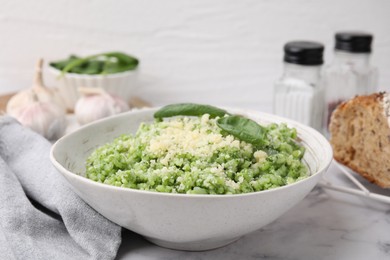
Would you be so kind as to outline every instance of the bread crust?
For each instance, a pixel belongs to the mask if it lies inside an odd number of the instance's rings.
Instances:
[[[390,188],[390,129],[384,103],[387,94],[383,92],[364,96],[358,96],[340,104],[332,114],[329,127],[331,135],[330,142],[333,148],[335,160],[347,166],[368,180],[384,188]]]

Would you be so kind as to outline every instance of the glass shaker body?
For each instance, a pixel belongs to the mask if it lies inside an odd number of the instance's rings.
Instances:
[[[275,114],[289,118],[319,130],[322,128],[322,121],[324,109],[324,95],[323,86],[321,78],[321,65],[313,65],[309,66],[305,65],[293,64],[285,62],[284,67],[284,72],[281,78],[275,83],[274,100],[274,107],[273,109]]]
[[[363,95],[372,93],[376,91],[376,89],[378,78],[378,73],[377,69],[369,65],[370,53],[351,53],[343,51],[338,51],[336,50],[334,54],[334,59],[331,65],[324,68],[324,83],[326,91],[325,97],[327,108],[325,118],[326,118],[325,125],[328,126],[331,114],[336,107],[342,102],[351,98],[357,95]]]
[[[334,58],[332,62],[329,66],[325,67],[323,75],[324,80],[325,94],[326,109],[324,117],[324,131],[327,135],[331,115],[335,108],[344,101],[352,98],[357,95],[363,95],[370,94],[376,91],[378,79],[378,70],[374,67],[370,65],[371,47],[373,37],[370,33],[362,32],[340,32],[335,34],[335,45]]]
[[[324,98],[321,77],[321,66],[323,63],[323,55],[324,47],[321,43],[308,41],[293,41],[284,44],[284,72],[281,78],[275,83],[274,94],[274,113],[297,121],[304,124],[312,127],[320,131],[322,128],[322,123],[324,107]]]

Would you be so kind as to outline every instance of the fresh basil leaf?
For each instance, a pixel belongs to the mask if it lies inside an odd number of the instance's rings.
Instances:
[[[224,117],[217,119],[217,125],[223,130],[232,135],[240,140],[256,145],[261,146],[265,145],[265,141],[266,129],[254,121],[250,119],[241,116],[235,115]]]
[[[198,104],[190,103],[180,103],[178,104],[174,104],[163,107],[157,111],[155,112],[154,117],[156,118],[160,118],[178,116],[200,116],[204,114],[209,114],[211,118],[220,117],[222,117],[229,113],[225,110],[213,106],[207,105]]]

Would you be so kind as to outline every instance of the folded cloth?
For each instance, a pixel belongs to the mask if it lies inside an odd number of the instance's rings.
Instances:
[[[119,246],[121,242],[121,228],[108,220],[94,210],[88,205],[74,192],[66,181],[56,170],[50,162],[49,155],[51,144],[45,139],[31,130],[21,126],[15,119],[3,115],[0,119],[0,253],[3,259],[113,259],[116,255]],[[39,204],[37,208],[35,204]]]

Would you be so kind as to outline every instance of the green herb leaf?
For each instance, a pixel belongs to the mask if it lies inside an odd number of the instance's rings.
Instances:
[[[59,70],[63,70],[69,63],[77,59],[79,59],[80,58],[74,55],[72,55],[67,59],[54,62],[51,62],[50,65],[51,66]]]
[[[84,69],[83,67],[82,74],[94,75],[99,74],[100,74],[103,68],[104,64],[102,61],[96,60],[90,60],[86,65]]]
[[[63,60],[56,62],[51,62],[50,65],[62,71],[62,74],[67,73],[87,74],[91,75],[100,74],[112,74],[136,69],[139,63],[138,59],[136,58],[120,52],[110,52],[108,53],[98,54],[81,58],[74,56],[70,56],[67,60]]]
[[[105,57],[107,57],[102,73],[103,74],[109,74],[122,72],[130,70],[134,70],[138,65],[139,61],[133,57],[127,55],[122,53],[117,52],[113,52],[111,53],[107,53],[106,52]]]
[[[223,117],[217,120],[217,125],[223,130],[232,135],[240,140],[256,145],[263,146],[265,143],[265,139],[266,129],[254,121],[250,119],[236,115],[231,116]]]
[[[213,106],[190,103],[179,103],[181,104],[176,104],[168,105],[162,108],[155,112],[154,117],[156,118],[160,118],[178,116],[200,116],[204,114],[209,114],[211,118],[219,117],[223,117],[224,115],[229,114],[227,111]]]

